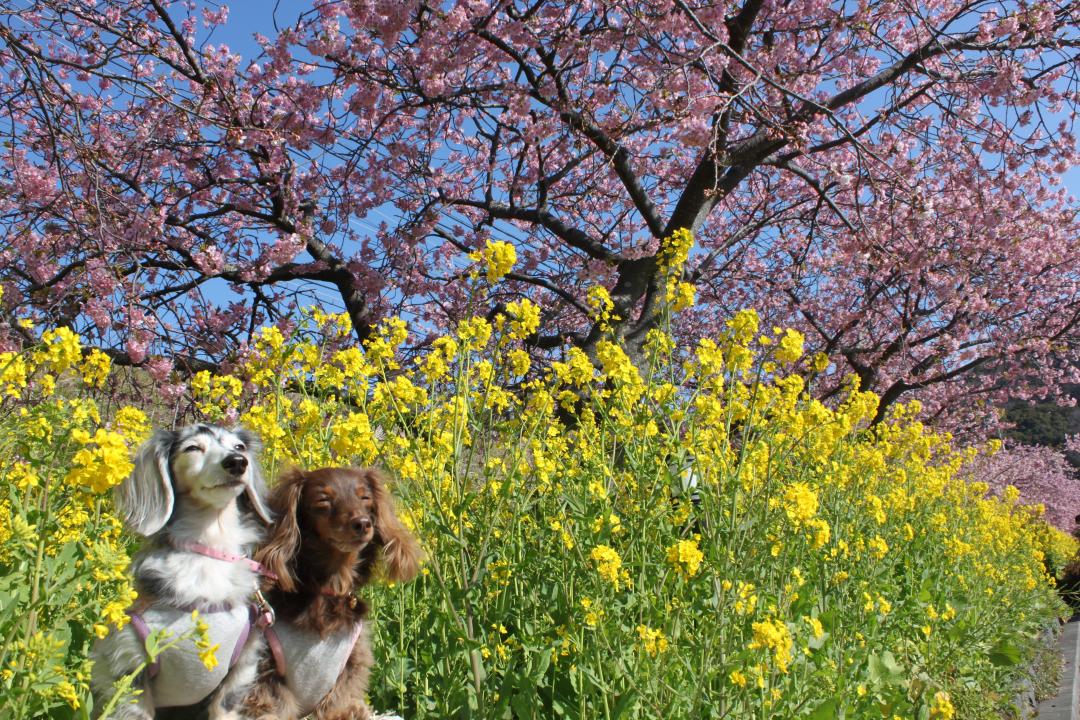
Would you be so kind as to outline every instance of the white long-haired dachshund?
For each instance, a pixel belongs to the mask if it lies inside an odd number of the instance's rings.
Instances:
[[[140,598],[129,611],[133,621],[95,644],[92,683],[99,708],[110,699],[116,679],[133,672],[146,661],[145,638],[151,632],[165,628],[175,638],[193,628],[192,611],[197,610],[207,625],[220,665],[208,671],[190,639],[166,651],[139,676],[136,686],[142,692],[115,710],[113,718],[150,720],[157,708],[198,704],[212,694],[230,672],[246,674],[243,664],[257,659],[257,651],[241,652],[257,643],[251,624],[250,599],[257,586],[258,565],[247,558],[272,516],[265,502],[266,489],[257,460],[260,443],[249,431],[199,424],[172,431],[157,431],[136,455],[134,472],[117,489],[115,497],[123,518],[131,529],[148,539],[133,561],[134,584]]]

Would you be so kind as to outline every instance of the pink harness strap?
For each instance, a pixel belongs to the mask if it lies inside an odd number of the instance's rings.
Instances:
[[[283,647],[279,638],[272,625],[267,625],[262,628],[273,658],[277,674],[282,678],[286,677],[287,670]]]
[[[226,552],[202,543],[171,539],[167,542],[176,549],[191,552],[215,559],[230,562],[241,562],[247,564],[249,568],[260,574],[275,580],[277,579],[276,575],[267,569],[260,563],[245,556]]]
[[[258,612],[256,606],[252,605],[249,608],[249,620],[247,625],[243,626],[241,633],[235,645],[232,653],[230,657],[229,668],[232,669],[237,663],[249,636],[252,627],[254,623],[254,619]]]
[[[129,610],[128,613],[132,627],[139,639],[145,647],[146,640],[150,634],[150,630],[145,621],[138,613]],[[147,666],[147,672],[152,680],[160,671],[160,662],[155,660]]]

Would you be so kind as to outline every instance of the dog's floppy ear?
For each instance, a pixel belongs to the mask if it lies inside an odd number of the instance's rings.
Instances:
[[[269,507],[277,517],[276,525],[272,529],[272,534],[268,542],[255,554],[255,559],[276,576],[278,586],[287,593],[296,590],[296,582],[291,569],[292,561],[299,550],[300,540],[298,509],[306,474],[302,470],[295,469],[288,472],[281,477],[269,496]]]
[[[260,439],[256,434],[245,428],[237,428],[234,432],[246,447],[249,458],[249,481],[245,489],[245,493],[255,513],[268,525],[273,522],[273,515],[268,506],[266,499],[268,491],[263,477],[259,460],[259,455],[262,449],[262,444]]]
[[[149,536],[159,531],[169,520],[173,511],[175,498],[169,465],[171,450],[178,436],[176,432],[158,429],[139,450],[134,461],[134,471],[114,490],[114,498],[122,517],[128,526],[140,535]]]
[[[386,479],[378,470],[370,468],[363,471],[370,486],[376,506],[377,518],[376,525],[385,577],[394,581],[405,582],[414,578],[418,572],[423,553],[416,538],[402,523],[396,514],[393,499],[386,487]]]

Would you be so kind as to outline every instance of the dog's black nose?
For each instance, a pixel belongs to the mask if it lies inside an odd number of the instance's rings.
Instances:
[[[372,526],[372,520],[368,517],[365,516],[353,519],[352,524],[354,531],[358,534],[363,534],[369,531]]]
[[[240,454],[234,453],[225,457],[222,461],[222,467],[231,475],[237,476],[243,474],[248,465],[248,461],[246,457]]]

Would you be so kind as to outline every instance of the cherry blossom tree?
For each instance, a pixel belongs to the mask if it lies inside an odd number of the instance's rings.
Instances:
[[[918,5],[890,0],[831,4],[809,0],[440,3],[363,0],[315,2],[246,61],[212,38],[226,10],[166,1],[0,2],[4,152],[0,213],[9,242],[0,258],[5,310],[14,333],[22,316],[95,330],[134,360],[176,352],[214,361],[228,355],[259,321],[286,319],[320,287],[350,313],[360,338],[383,314],[405,313],[418,329],[417,342],[469,310],[485,310],[527,294],[545,308],[535,351],[549,355],[570,344],[592,349],[602,332],[589,316],[586,288],[604,285],[614,301],[615,331],[635,358],[667,305],[656,257],[675,229],[689,228],[696,238],[683,279],[695,287],[697,306],[675,318],[678,332],[688,337],[717,333],[732,311],[756,306],[769,323],[802,329],[810,352],[827,352],[834,365],[814,380],[815,393],[830,397],[850,372],[890,403],[915,395],[940,419],[970,424],[995,397],[1074,378],[1080,291],[1080,224],[1061,177],[1076,161],[1078,11],[1074,4],[947,0]],[[466,256],[491,238],[513,243],[520,261],[482,298],[460,281]],[[222,302],[220,287],[236,293],[235,303]]]
[[[1076,518],[1080,512],[1080,479],[1061,451],[1047,446],[1013,444],[992,455],[981,455],[966,466],[964,472],[970,480],[984,482],[993,493],[1000,496],[1010,484],[1019,491],[1019,500],[1024,505],[1043,505],[1047,522],[1070,534],[1077,528]]]

